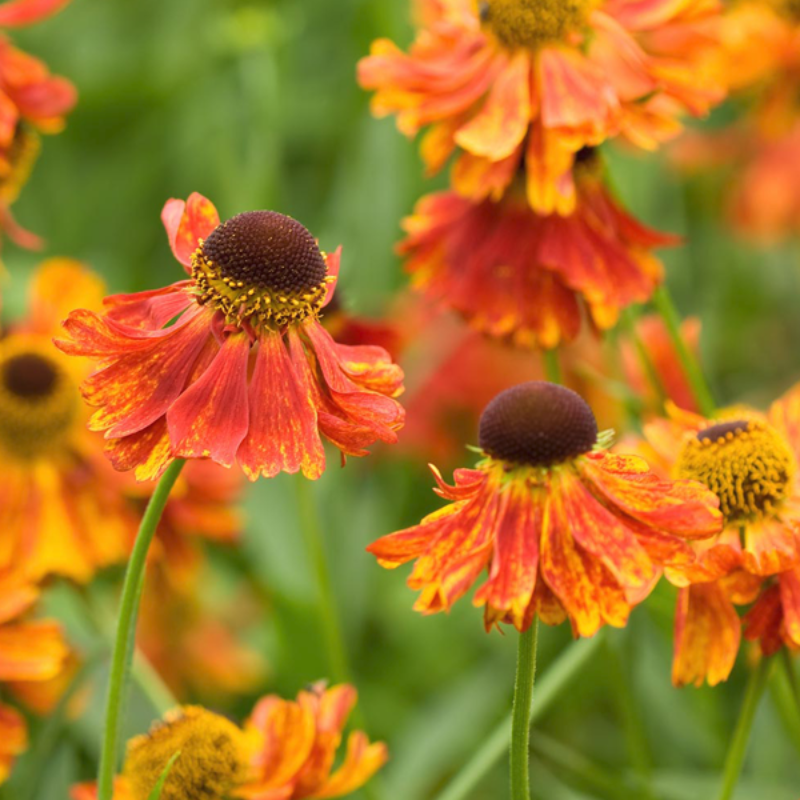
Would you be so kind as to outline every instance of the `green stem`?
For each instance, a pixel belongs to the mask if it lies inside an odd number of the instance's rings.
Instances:
[[[531,724],[541,717],[555,702],[570,683],[596,656],[605,639],[605,634],[602,629],[595,637],[575,642],[549,668],[537,685],[536,693],[537,699],[532,709],[530,718]],[[511,736],[511,721],[510,715],[495,728],[484,741],[481,747],[434,800],[463,800],[471,796],[475,788],[500,760],[508,749]]]
[[[530,800],[529,762],[530,758],[530,721],[535,677],[539,622],[537,617],[528,630],[520,635],[518,647],[517,668],[512,715],[512,724],[510,756],[511,800]]]
[[[668,396],[663,383],[654,363],[638,331],[634,314],[632,307],[624,310],[621,319],[622,326],[634,347],[641,365],[645,372],[646,376],[657,396],[659,404],[663,405]]]
[[[543,351],[543,359],[546,378],[552,383],[562,384],[562,372],[558,356],[558,349],[549,349]]]
[[[318,512],[309,481],[301,475],[295,480],[301,527],[307,551],[315,576],[319,597],[319,610],[331,676],[337,682],[350,682],[350,671],[325,552]]]
[[[747,687],[739,718],[727,754],[723,772],[722,787],[717,800],[729,800],[733,795],[741,773],[753,722],[759,702],[766,687],[771,665],[771,659],[762,658],[756,669],[752,672]]]
[[[704,377],[697,360],[687,345],[681,333],[680,326],[680,318],[666,286],[662,284],[653,295],[654,304],[666,326],[669,337],[675,348],[683,369],[701,413],[707,417],[713,417],[716,407],[708,385]]]
[[[167,469],[157,485],[144,514],[127,568],[123,589],[111,666],[107,699],[104,734],[102,743],[98,779],[98,800],[112,800],[114,779],[120,747],[119,743],[123,709],[134,648],[135,633],[139,604],[143,588],[147,555],[170,493],[186,461],[177,458]]]

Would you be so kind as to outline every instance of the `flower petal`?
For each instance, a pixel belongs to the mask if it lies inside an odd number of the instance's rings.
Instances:
[[[250,342],[247,333],[236,333],[228,336],[209,368],[167,410],[167,422],[175,455],[184,458],[209,458],[229,468],[235,463],[237,450],[247,434],[249,422],[248,389],[248,364],[250,352]]]
[[[170,246],[175,257],[189,272],[191,267],[191,257],[197,248],[200,239],[205,239],[221,222],[216,208],[207,198],[195,192],[190,195],[188,201],[169,199],[162,210],[162,221],[166,230]]]

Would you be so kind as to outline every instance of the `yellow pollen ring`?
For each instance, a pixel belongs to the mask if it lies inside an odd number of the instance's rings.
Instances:
[[[712,425],[687,439],[676,462],[674,471],[677,478],[697,480],[705,485],[719,497],[721,510],[727,523],[740,523],[774,515],[782,502],[790,493],[797,469],[795,457],[789,445],[777,431],[763,420],[750,418],[746,420],[725,422]]]
[[[192,277],[196,288],[197,302],[202,305],[207,305],[221,312],[227,323],[239,326],[246,321],[255,328],[267,328],[280,329],[293,322],[300,322],[319,313],[326,296],[328,285],[337,279],[333,276],[327,276],[318,284],[310,289],[281,294],[261,285],[250,285],[246,282],[222,275],[221,268],[205,255],[203,249],[203,240],[199,240],[199,248],[192,254]]]
[[[19,459],[30,460],[51,452],[64,444],[78,418],[80,399],[78,386],[53,356],[53,345],[36,337],[13,335],[0,342],[0,449]],[[26,361],[39,369],[38,381],[42,380],[41,370],[49,371],[51,382],[40,386],[38,391],[24,391],[24,369],[19,369]]]
[[[480,17],[484,27],[495,35],[502,44],[510,48],[524,47],[534,48],[550,43],[563,41],[568,34],[585,26],[591,8],[596,4],[596,0],[481,0],[478,4]]]

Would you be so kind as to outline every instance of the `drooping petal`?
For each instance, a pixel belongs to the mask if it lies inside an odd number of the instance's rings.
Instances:
[[[14,762],[17,756],[24,752],[28,744],[27,727],[23,716],[7,705],[0,703],[0,785],[4,782],[10,774]]]
[[[70,0],[11,0],[0,5],[0,27],[14,27],[25,26],[42,20],[58,12],[70,2]]]
[[[287,345],[280,333],[270,333],[259,338],[259,345],[249,391],[251,415],[249,430],[239,450],[238,460],[246,474],[253,480],[259,476],[272,477],[281,472],[295,473],[301,470],[307,478],[318,479],[325,467],[325,455],[317,428],[317,416],[305,371],[296,369],[297,360],[306,361],[302,345],[296,333],[290,331],[287,335],[292,354],[287,351]]]
[[[354,731],[349,735],[345,759],[341,766],[310,796],[319,800],[342,797],[355,791],[366,783],[388,760],[388,750],[385,744],[379,742],[370,744],[366,734],[360,731]]]
[[[251,344],[246,333],[236,333],[228,336],[212,363],[202,376],[174,401],[167,412],[167,421],[174,452],[177,456],[185,458],[209,458],[228,468],[234,464],[238,448],[247,434],[249,423],[248,386],[248,363]]]
[[[672,675],[673,685],[680,686],[691,684],[699,686],[705,681],[712,687],[727,679],[735,663],[741,639],[741,623],[733,605],[719,583],[694,584],[680,591],[675,622],[675,645]]]
[[[785,522],[781,520],[766,518],[755,522],[750,522],[744,526],[745,548],[742,555],[746,569],[755,574],[766,576],[786,571],[797,565],[800,560],[800,535],[798,531],[798,523],[794,520]]]
[[[55,677],[63,665],[68,653],[60,626],[53,622],[27,622],[7,625],[0,627],[0,681],[26,681],[47,680]]]

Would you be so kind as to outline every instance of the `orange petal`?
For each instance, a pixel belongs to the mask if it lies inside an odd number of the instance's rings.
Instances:
[[[228,336],[208,369],[167,410],[167,422],[175,455],[186,458],[209,458],[229,468],[235,463],[237,450],[247,433],[249,424],[248,389],[247,379],[250,342],[247,333],[237,333]]]
[[[198,247],[200,239],[204,239],[221,223],[217,210],[207,198],[195,192],[190,195],[187,201],[169,199],[162,210],[162,221],[165,227],[171,249],[177,260],[186,268],[191,268],[191,256]]]
[[[531,62],[526,50],[520,50],[494,82],[483,107],[472,120],[455,134],[455,142],[468,152],[495,161],[501,161],[514,153],[522,142],[529,128],[531,116]]]
[[[773,519],[765,519],[760,521],[748,523],[744,527],[745,548],[742,556],[745,568],[750,572],[758,575],[767,576],[789,570],[800,561],[800,538],[798,534],[798,523],[794,521],[784,521]]]
[[[56,623],[43,621],[0,626],[0,681],[48,680],[54,678],[62,667],[68,654],[60,626]]]
[[[382,743],[369,744],[366,734],[360,731],[353,731],[349,737],[346,756],[344,761],[337,771],[332,774],[313,794],[307,796],[320,800],[348,795],[363,786],[388,760],[388,748]]]
[[[20,714],[8,706],[0,704],[0,785],[9,777],[15,758],[27,749],[28,741],[26,723]]]
[[[297,473],[300,469],[307,478],[318,479],[325,469],[325,456],[317,426],[317,415],[307,383],[307,370],[295,368],[296,361],[306,362],[306,357],[296,333],[288,332],[291,355],[287,350],[282,335],[278,333],[261,336],[250,388],[251,422],[248,433],[239,450],[238,460],[248,477],[253,480],[259,476],[272,477],[280,472]]]
[[[675,622],[675,646],[672,675],[673,685],[680,686],[692,683],[699,687],[706,679],[709,685],[713,686],[727,679],[734,665],[741,640],[741,623],[733,605],[718,583],[693,585],[680,591]]]
[[[15,27],[28,25],[39,21],[56,13],[68,4],[71,0],[11,0],[0,5],[0,27]]]

